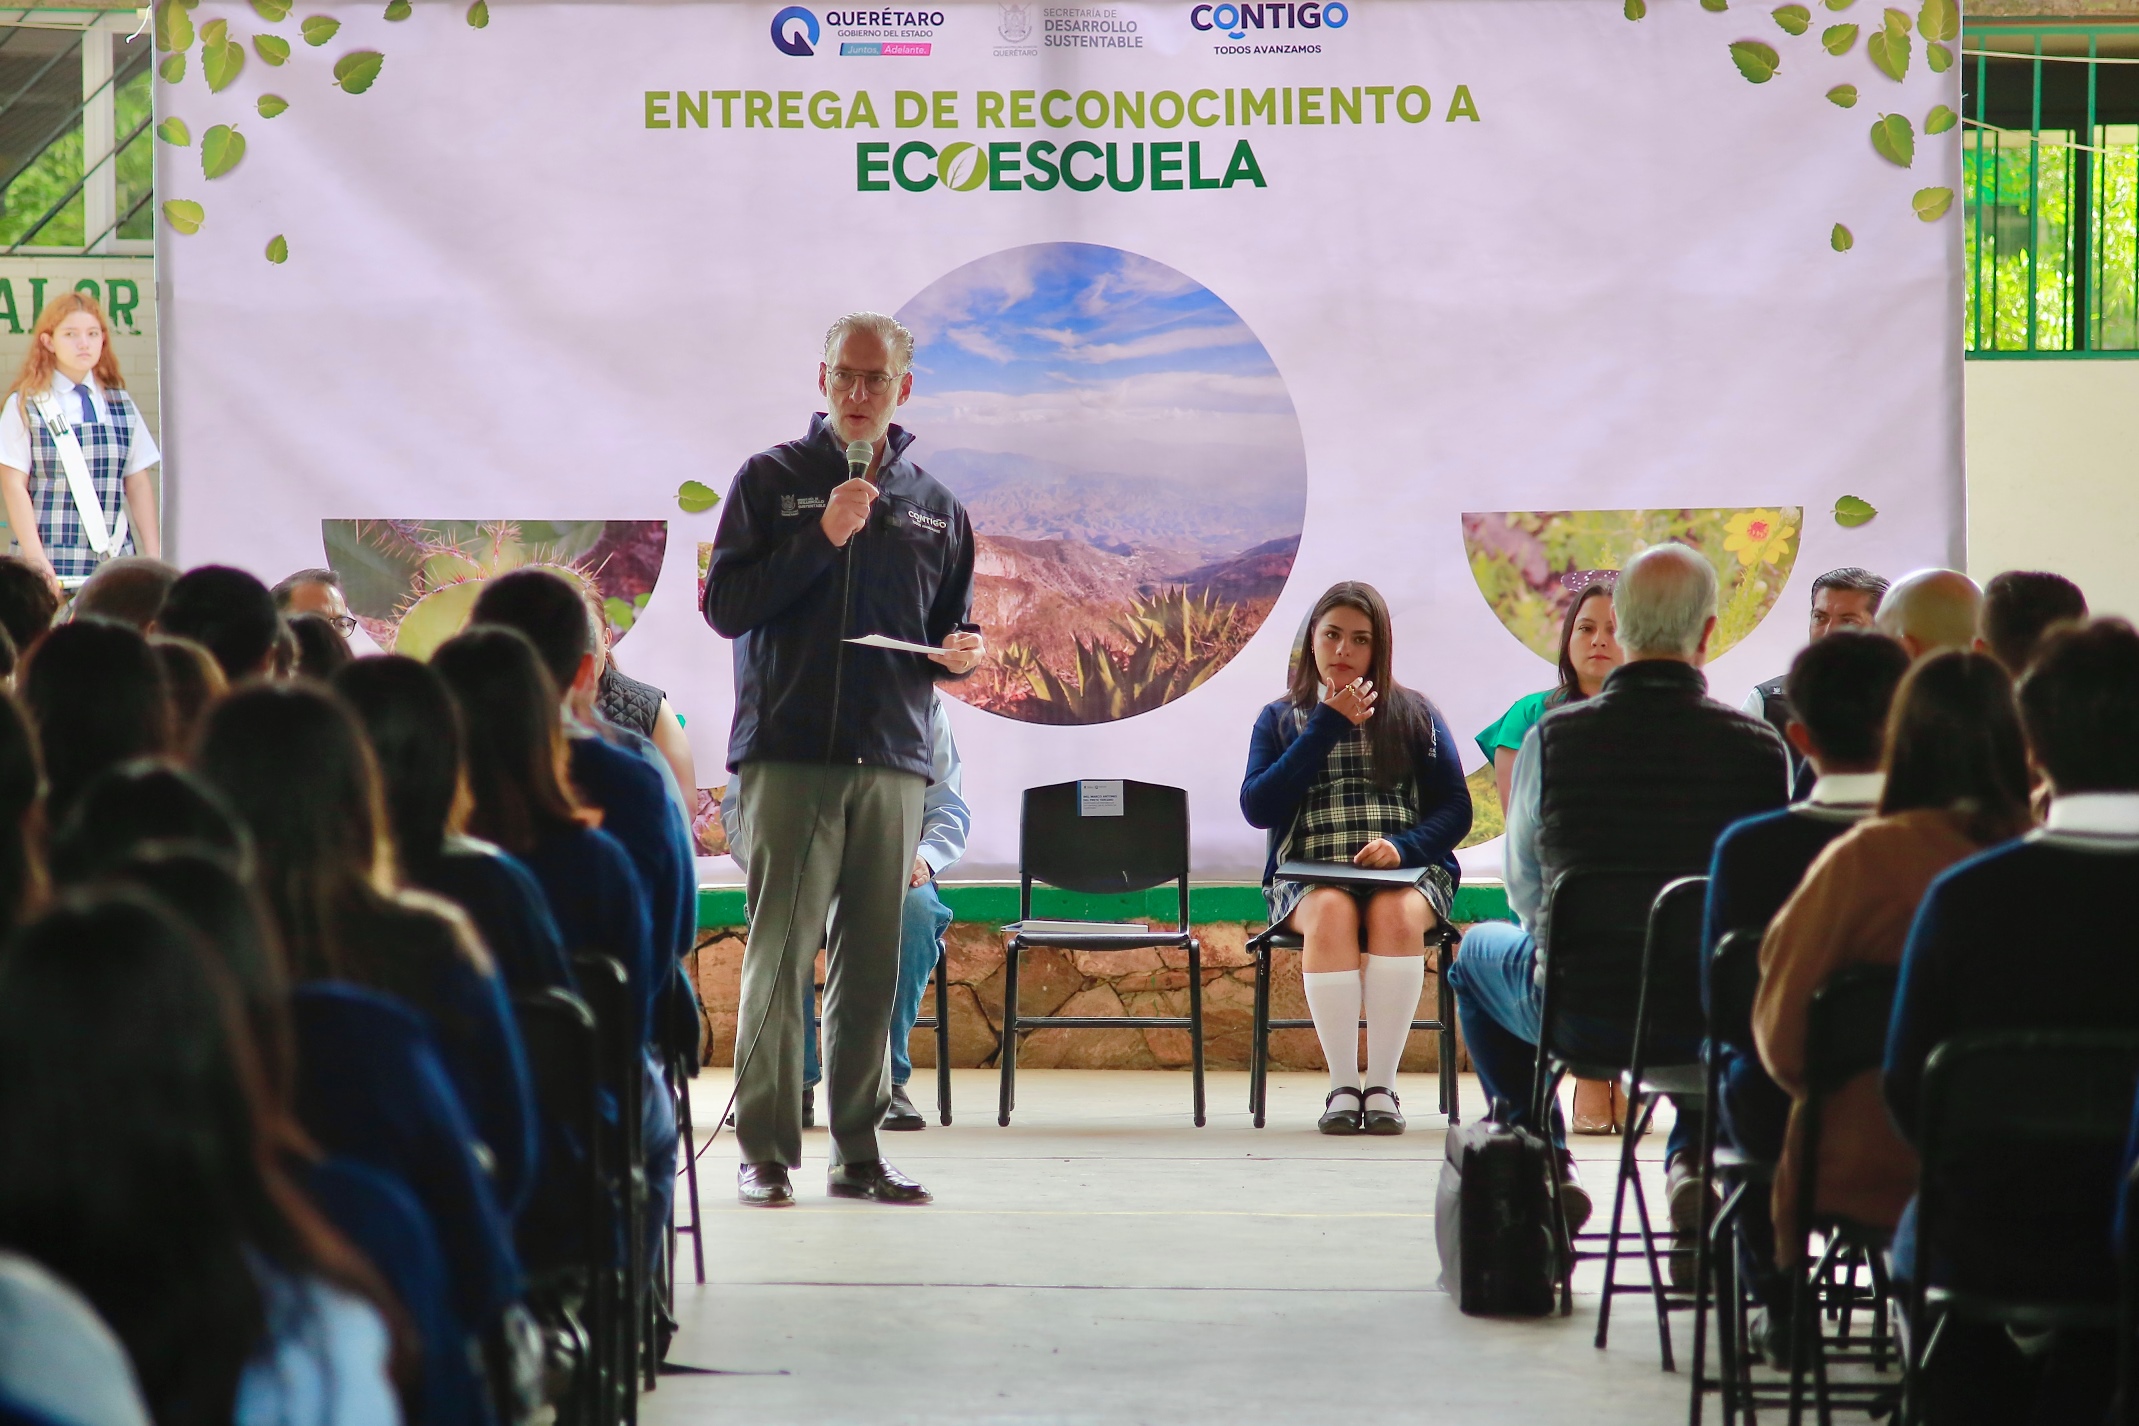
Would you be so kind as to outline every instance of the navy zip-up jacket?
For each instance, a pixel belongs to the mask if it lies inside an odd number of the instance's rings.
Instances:
[[[702,612],[711,628],[733,640],[736,704],[728,757],[731,771],[750,760],[881,765],[927,777],[931,773],[930,708],[935,682],[952,676],[922,655],[843,644],[841,638],[875,634],[939,646],[969,615],[975,544],[968,515],[954,495],[903,455],[913,436],[894,424],[874,483],[881,491],[865,527],[840,550],[824,536],[820,521],[832,490],[849,478],[843,448],[823,412],[815,414],[807,436],[754,455],[741,467],[726,498],[709,568]],[[835,675],[840,669],[837,728],[832,727]]]
[[[1330,749],[1354,725],[1329,706],[1320,704],[1296,733],[1290,697],[1274,700],[1260,712],[1252,735],[1248,766],[1240,796],[1241,811],[1250,825],[1269,830],[1264,885],[1269,886],[1276,875],[1278,847],[1305,797],[1321,774]],[[1399,850],[1401,867],[1441,866],[1449,873],[1452,886],[1460,884],[1460,871],[1453,850],[1471,829],[1473,814],[1471,799],[1451,737],[1437,710],[1428,707],[1432,735],[1412,743],[1413,778],[1423,812],[1421,823],[1388,839]]]

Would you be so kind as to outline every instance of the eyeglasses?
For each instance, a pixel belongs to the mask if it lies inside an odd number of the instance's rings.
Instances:
[[[838,390],[851,390],[858,384],[862,384],[871,395],[881,394],[888,389],[896,378],[896,374],[884,371],[860,371],[844,368],[832,368],[828,374],[829,385]]]
[[[358,620],[352,616],[324,616],[329,624],[340,634],[346,637],[357,629]]]

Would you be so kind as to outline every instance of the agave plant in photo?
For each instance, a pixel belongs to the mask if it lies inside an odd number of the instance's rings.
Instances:
[[[1035,720],[1079,725],[1113,721],[1154,710],[1198,687],[1237,653],[1252,631],[1238,609],[1208,592],[1197,596],[1176,587],[1140,597],[1125,616],[1111,622],[1111,631],[1126,642],[1118,648],[1100,638],[1075,640],[1075,683],[1033,660],[1025,669]]]

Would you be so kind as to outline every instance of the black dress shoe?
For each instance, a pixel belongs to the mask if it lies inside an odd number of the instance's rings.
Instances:
[[[881,1125],[884,1129],[896,1131],[919,1131],[925,1128],[925,1120],[915,1107],[909,1096],[906,1086],[894,1084],[891,1089],[891,1104]]]
[[[1378,1094],[1386,1096],[1392,1107],[1385,1109],[1363,1107],[1361,1132],[1371,1135],[1389,1136],[1403,1134],[1407,1124],[1400,1111],[1400,1102],[1393,1091],[1385,1088],[1370,1087],[1365,1092],[1363,1103]]]
[[[838,1165],[831,1170],[827,1191],[831,1197],[863,1199],[892,1204],[924,1204],[932,1201],[932,1195],[922,1186],[900,1173],[882,1159]]]
[[[796,1201],[786,1165],[776,1162],[741,1164],[738,1170],[738,1194],[740,1202],[747,1206],[773,1207],[790,1206]]]
[[[1349,1087],[1332,1090],[1326,1098],[1325,1111],[1318,1121],[1318,1131],[1326,1135],[1347,1136],[1361,1133],[1361,1106],[1363,1099],[1360,1089]],[[1349,1105],[1338,1101],[1349,1096]]]

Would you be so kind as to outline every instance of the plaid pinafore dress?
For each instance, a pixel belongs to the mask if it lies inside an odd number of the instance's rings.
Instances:
[[[1408,778],[1388,789],[1375,784],[1370,746],[1364,729],[1355,725],[1337,740],[1326,757],[1321,774],[1309,790],[1277,852],[1278,864],[1291,859],[1346,863],[1369,842],[1408,831],[1423,819],[1415,779]],[[1445,867],[1418,867],[1417,888],[1444,923],[1450,915],[1453,887]],[[1309,888],[1303,884],[1277,877],[1266,890],[1272,925],[1282,922]],[[1308,712],[1294,709],[1294,736],[1305,729]]]
[[[33,444],[29,486],[40,539],[58,579],[77,584],[103,562],[89,544],[55,443],[34,406],[23,407]],[[135,408],[124,389],[107,386],[100,389],[106,420],[84,425],[78,392],[55,395],[82,449],[108,528],[116,526],[124,495],[124,474],[131,444]],[[135,553],[131,521],[128,534],[114,555]]]

